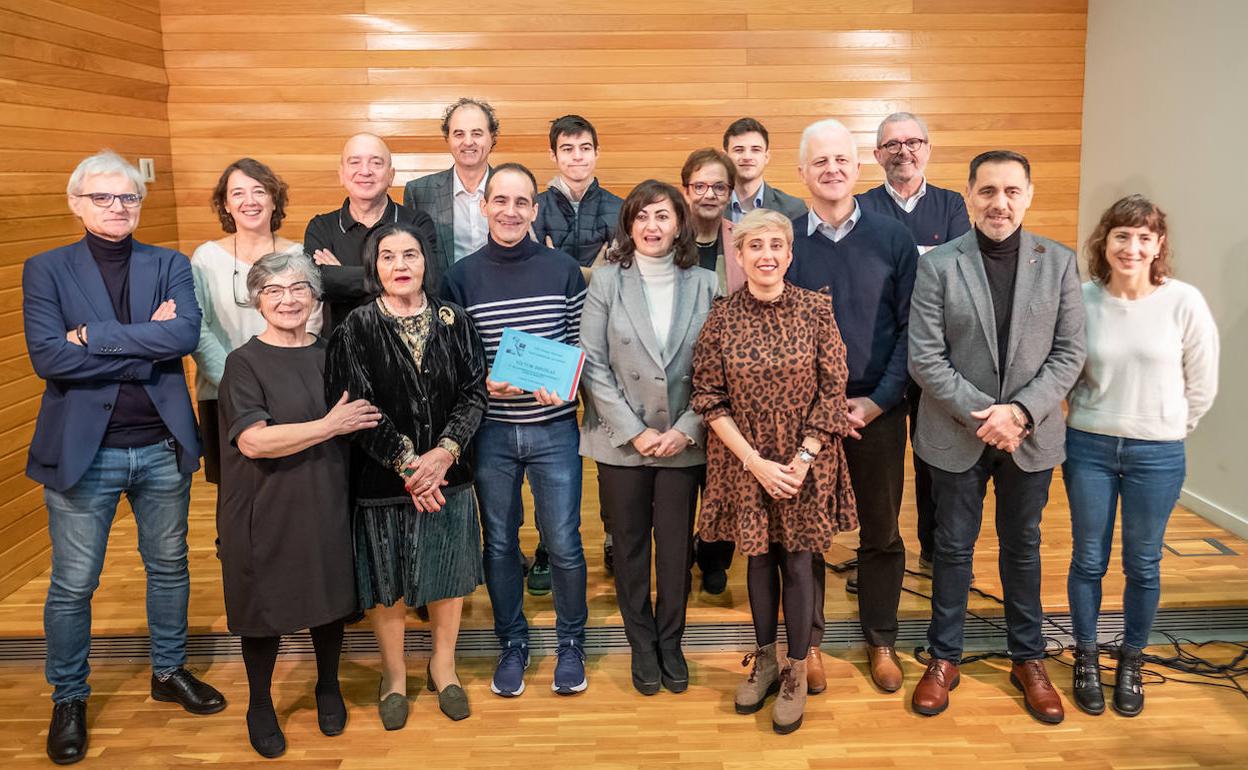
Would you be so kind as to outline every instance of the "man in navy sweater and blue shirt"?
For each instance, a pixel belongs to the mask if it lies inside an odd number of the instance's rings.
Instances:
[[[586,619],[586,566],[579,529],[582,475],[575,399],[566,402],[542,389],[532,393],[486,378],[490,405],[476,436],[476,489],[481,511],[486,582],[493,609],[495,630],[502,648],[490,688],[503,697],[519,696],[525,689],[524,672],[529,663],[527,622],[523,612],[524,576],[518,534],[524,517],[520,491],[526,474],[533,492],[536,522],[550,560],[558,646],[552,691],[567,696],[587,689],[583,648]],[[447,275],[443,295],[465,308],[477,327],[491,368],[505,327],[510,327],[575,346],[587,287],[578,263],[566,254],[532,241],[528,232],[537,214],[537,185],[532,173],[522,165],[510,163],[496,167],[486,184],[481,206],[490,231],[486,245],[453,265]]]
[[[897,524],[902,495],[906,426],[907,341],[910,306],[918,256],[915,244],[906,228],[893,219],[867,210],[852,196],[860,169],[854,137],[841,122],[830,119],[810,124],[802,134],[799,150],[799,171],[812,195],[810,213],[794,220],[793,260],[785,278],[800,287],[831,293],[836,320],[846,346],[849,375],[847,390],[849,412],[865,423],[859,439],[846,441],[844,446],[861,525],[858,558],[860,623],[868,645],[871,678],[881,690],[893,692],[902,686],[902,674],[894,649],[897,633],[897,611],[904,573],[905,551]],[[816,595],[816,619],[822,618],[822,588]],[[822,585],[823,566],[820,560],[818,584]]]
[[[967,232],[971,228],[966,207],[961,193],[929,184],[924,175],[932,150],[926,123],[915,114],[899,111],[886,117],[877,128],[875,159],[885,171],[886,183],[856,196],[862,209],[897,219],[909,229],[920,255]],[[916,453],[912,454],[917,515],[917,532],[920,545],[919,568],[931,572],[934,549],[935,511],[930,468]],[[911,379],[907,392],[912,440],[916,429],[921,390]]]

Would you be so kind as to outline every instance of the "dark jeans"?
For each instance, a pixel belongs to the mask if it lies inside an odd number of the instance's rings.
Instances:
[[[582,644],[587,617],[586,592],[586,566],[579,529],[582,473],[577,422],[573,419],[558,419],[548,423],[514,424],[484,419],[473,441],[476,449],[475,483],[484,538],[484,569],[493,612],[496,635],[501,643],[528,644],[528,624],[523,612],[524,578],[519,533],[524,517],[521,489],[526,474],[533,494],[535,520],[550,562],[558,641],[573,639]]]
[[[1119,499],[1122,507],[1122,566],[1126,579],[1124,594],[1124,644],[1138,649],[1146,646],[1159,603],[1162,544],[1169,517],[1178,499],[1185,473],[1184,441],[1137,440],[1090,433],[1068,428],[1066,441],[1067,459],[1062,471],[1071,509],[1073,544],[1067,587],[1076,642],[1087,644],[1096,643],[1102,579],[1108,568]]]
[[[882,414],[860,431],[861,439],[846,438],[843,443],[860,522],[860,545],[858,549],[858,599],[860,623],[865,638],[869,646],[891,646],[895,644],[898,628],[897,614],[905,567],[905,549],[898,524],[904,481],[904,458],[906,443],[906,408],[903,402]]]
[[[705,465],[684,468],[626,467],[598,463],[599,491],[602,510],[610,524],[614,547],[616,593],[627,638],[633,650],[679,647],[685,625],[685,617],[691,578],[693,527],[699,488],[705,477]],[[655,602],[651,603],[651,559],[652,551],[656,590]]]
[[[996,499],[996,531],[999,542],[999,568],[1004,590],[1008,647],[1012,660],[1019,661],[1043,658],[1040,543],[1040,519],[1048,498],[1052,469],[1027,473],[1016,466],[1010,454],[987,446],[977,463],[964,472],[954,473],[931,466],[937,512],[933,576],[932,617],[928,633],[930,652],[934,657],[959,663],[963,652],[963,628],[972,573],[973,549],[981,529],[983,506],[988,479],[993,479]]]
[[[44,610],[44,623],[47,646],[46,674],[56,703],[88,697],[91,601],[99,582],[109,536],[121,493],[128,498],[137,524],[138,546],[146,574],[146,605],[152,669],[158,675],[166,674],[185,664],[189,589],[187,534],[191,476],[179,471],[174,442],[170,439],[140,448],[100,448],[82,478],[66,491],[44,490],[52,549],[51,579]]]
[[[914,488],[917,518],[917,535],[920,545],[920,554],[930,559],[934,552],[935,516],[935,502],[932,489],[931,467],[916,453],[912,451],[912,462],[914,474]],[[906,395],[909,411],[909,433],[912,445],[917,426],[921,391],[917,384],[910,382]]]

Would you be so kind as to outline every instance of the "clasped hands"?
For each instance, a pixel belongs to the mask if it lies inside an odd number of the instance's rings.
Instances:
[[[161,303],[154,312],[149,320],[153,322],[174,320],[177,317],[176,312],[176,302],[172,299],[168,299]],[[66,334],[66,339],[69,343],[80,346],[84,346],[84,342],[88,336],[84,325],[80,339],[78,326],[68,330]]]
[[[1017,406],[1012,404],[994,404],[988,408],[970,413],[971,418],[983,421],[975,434],[986,444],[1009,453],[1014,452],[1028,434],[1024,421]]]
[[[440,447],[435,447],[410,461],[404,468],[405,486],[419,512],[435,512],[441,510],[446,501],[441,489],[449,483],[444,477],[455,460],[450,452]]]
[[[655,428],[646,428],[642,433],[630,440],[636,451],[643,456],[660,458],[673,456],[683,451],[690,445],[688,436],[680,431],[673,428],[661,433]]]

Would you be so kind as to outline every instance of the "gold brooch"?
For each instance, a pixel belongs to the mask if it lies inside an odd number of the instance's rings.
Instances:
[[[453,311],[448,307],[443,306],[439,310],[439,317],[443,324],[447,326],[453,326],[455,322],[455,316]]]

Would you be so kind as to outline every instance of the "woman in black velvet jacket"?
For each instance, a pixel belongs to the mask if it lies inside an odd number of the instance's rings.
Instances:
[[[406,607],[428,606],[434,649],[427,675],[429,690],[438,692],[441,709],[454,720],[469,716],[467,700],[456,676],[454,654],[464,597],[483,582],[479,521],[472,487],[471,440],[486,410],[485,359],[481,341],[464,310],[423,290],[425,244],[416,228],[399,222],[378,229],[367,240],[363,256],[365,284],[380,294],[375,301],[353,310],[335,331],[329,346],[326,376],[327,397],[333,404],[345,390],[354,398],[366,398],[383,413],[379,426],[354,434],[351,478],[357,590],[372,622],[383,662],[378,707],[386,729],[402,728],[408,713],[403,647]]]

